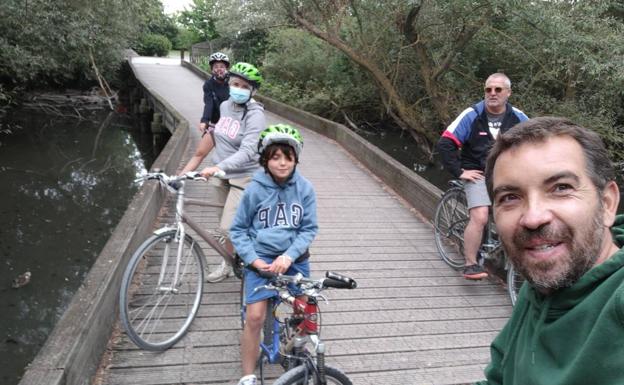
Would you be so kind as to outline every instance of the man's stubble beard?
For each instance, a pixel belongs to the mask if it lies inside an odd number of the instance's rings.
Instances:
[[[572,286],[588,271],[593,267],[599,256],[604,235],[602,203],[601,203],[593,215],[591,227],[576,230],[584,230],[575,235],[572,229],[565,225],[559,229],[555,229],[553,224],[549,224],[534,230],[521,229],[514,234],[511,248],[504,246],[508,256],[519,273],[526,278],[532,286],[543,292],[550,292]],[[540,261],[532,264],[520,257],[525,244],[534,237],[562,241],[571,246],[571,250],[562,258]]]

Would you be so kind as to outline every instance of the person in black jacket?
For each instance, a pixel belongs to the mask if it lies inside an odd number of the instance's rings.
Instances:
[[[209,61],[211,69],[212,77],[204,82],[203,87],[203,94],[204,108],[199,127],[200,130],[203,134],[209,126],[217,123],[220,117],[220,112],[219,107],[221,103],[229,98],[229,88],[227,80],[230,63],[228,56],[220,52],[215,52],[210,56]]]
[[[467,279],[482,279],[489,275],[477,261],[477,255],[482,239],[484,228],[488,220],[490,201],[486,188],[484,176],[485,164],[489,150],[498,134],[506,131],[518,123],[529,119],[524,113],[510,104],[507,100],[511,94],[511,83],[508,77],[502,73],[494,73],[487,78],[484,89],[485,93],[484,100],[464,110],[444,131],[437,145],[437,149],[441,156],[444,167],[456,178],[463,179],[469,213],[469,220],[464,232],[464,249],[465,265],[462,276]]]

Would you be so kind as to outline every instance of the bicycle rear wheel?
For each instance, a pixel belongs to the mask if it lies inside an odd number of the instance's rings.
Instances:
[[[508,293],[512,302],[512,306],[515,306],[520,289],[525,280],[515,269],[513,265],[509,264],[507,272],[507,285]]]
[[[176,283],[173,287],[178,249],[181,240],[176,236],[176,230],[169,230],[150,237],[139,247],[132,257],[124,273],[120,293],[120,318],[129,338],[142,349],[158,351],[167,349],[183,337],[198,311],[202,296],[204,275],[204,256],[199,245],[187,234],[182,245],[181,259]]]
[[[436,208],[434,220],[434,229],[436,246],[441,257],[447,264],[456,269],[463,268],[465,261],[463,254],[463,235],[465,227],[468,221],[468,212],[465,194],[462,188],[450,188],[442,197]]]
[[[274,385],[297,385],[318,384],[318,379],[306,364],[295,368],[285,373],[277,379]],[[344,385],[352,385],[351,381],[341,370],[329,366],[325,366],[325,373],[327,384]]]

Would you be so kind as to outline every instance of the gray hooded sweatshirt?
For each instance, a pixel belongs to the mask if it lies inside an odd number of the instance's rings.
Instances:
[[[263,105],[252,98],[246,105],[247,112],[245,114],[245,106],[234,103],[231,98],[220,104],[220,120],[216,123],[213,133],[215,145],[212,160],[218,168],[224,171],[229,179],[251,176],[259,167],[257,148],[260,132],[266,128],[266,123]]]

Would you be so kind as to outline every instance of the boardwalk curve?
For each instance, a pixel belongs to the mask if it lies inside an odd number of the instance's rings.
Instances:
[[[322,335],[328,346],[328,363],[344,370],[355,384],[464,384],[480,379],[489,358],[489,344],[510,316],[511,306],[503,288],[490,282],[467,282],[441,261],[435,248],[432,226],[337,143],[303,127],[305,146],[300,165],[301,172],[316,186],[320,231],[311,249],[312,275],[319,276],[326,270],[334,270],[354,277],[360,285],[356,291],[328,291],[329,304],[321,304],[323,328]],[[96,384],[235,384],[240,376],[238,301],[239,283],[234,277],[223,282],[206,285],[200,313],[185,338],[167,352],[155,353],[138,350],[121,332],[113,335]],[[134,65],[137,77],[165,99],[190,121],[191,141],[185,160],[190,156],[198,139],[196,126],[202,109],[201,86],[203,80],[174,62],[156,63],[144,59]],[[205,227],[214,228],[218,223],[218,213],[212,208],[192,215]],[[189,197],[200,199],[210,197],[211,191],[207,184],[194,183],[187,186]],[[206,252],[210,268],[220,263],[215,253]],[[285,122],[284,118],[267,112],[268,123]],[[166,223],[173,214],[170,207],[161,215],[160,223]]]

